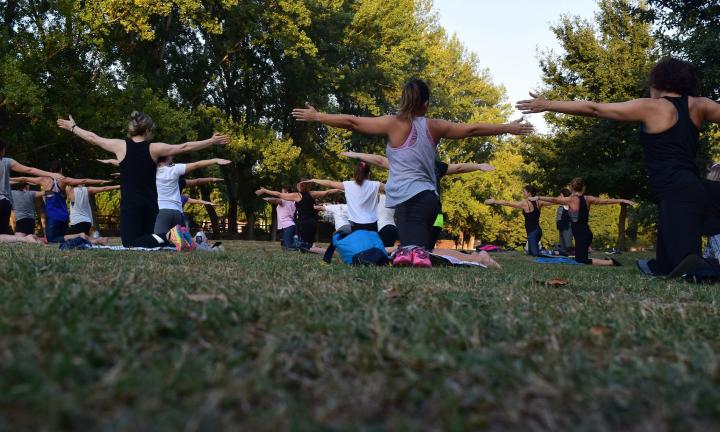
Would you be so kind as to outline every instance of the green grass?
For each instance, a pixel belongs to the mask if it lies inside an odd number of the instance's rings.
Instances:
[[[720,428],[720,288],[643,279],[634,271],[634,255],[621,255],[622,268],[537,265],[516,254],[499,255],[505,271],[441,268],[429,270],[360,268],[321,264],[318,256],[283,253],[268,243],[230,243],[227,254],[156,254],[95,251],[62,252],[54,248],[2,245],[0,253],[0,430],[317,430],[430,430],[707,430]],[[564,287],[545,286],[544,281],[557,277],[571,281]]]

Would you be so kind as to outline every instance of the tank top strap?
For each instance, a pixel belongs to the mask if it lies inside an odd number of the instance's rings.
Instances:
[[[675,97],[665,96],[662,98],[672,103],[676,110],[677,122],[679,123],[692,125],[694,128],[694,124],[690,115],[689,104],[689,99],[687,95],[679,97]]]

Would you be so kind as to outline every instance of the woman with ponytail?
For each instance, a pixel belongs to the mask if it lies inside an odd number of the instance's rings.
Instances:
[[[356,166],[354,172],[354,179],[350,181],[339,182],[335,181],[314,179],[306,181],[306,183],[313,183],[324,187],[342,190],[344,191],[347,204],[348,215],[352,231],[364,230],[378,232],[378,215],[377,208],[379,200],[379,195],[385,191],[385,185],[381,182],[369,180],[370,174],[370,165],[364,161],[360,161]]]
[[[507,134],[524,135],[534,131],[532,126],[519,120],[503,124],[488,124],[484,123],[462,124],[436,119],[425,118],[430,102],[430,90],[426,83],[419,79],[412,79],[404,85],[397,114],[378,117],[361,117],[350,115],[321,113],[309,105],[304,109],[293,109],[293,116],[300,122],[319,122],[332,127],[342,128],[369,135],[388,137],[387,156],[390,163],[390,171],[386,189],[386,207],[395,208],[401,246],[392,263],[397,266],[430,267],[429,252],[433,249],[432,238],[432,226],[441,207],[437,191],[435,169],[436,147],[442,138],[455,140],[472,137]]]
[[[542,238],[543,232],[540,226],[540,208],[550,204],[531,199],[539,193],[537,187],[530,185],[526,185],[523,189],[523,200],[519,201],[506,201],[491,199],[486,200],[484,204],[504,206],[521,209],[525,220],[525,226],[527,237],[527,254],[533,256],[540,256],[541,253],[539,244]]]

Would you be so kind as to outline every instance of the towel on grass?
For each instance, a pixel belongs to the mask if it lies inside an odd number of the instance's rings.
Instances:
[[[542,264],[560,264],[577,265],[581,265],[573,259],[565,257],[539,257],[534,260],[534,262]]]

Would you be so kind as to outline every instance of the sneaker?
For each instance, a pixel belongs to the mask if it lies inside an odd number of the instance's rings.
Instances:
[[[177,225],[169,231],[168,238],[168,242],[174,245],[178,252],[182,251],[185,243],[186,243],[184,239],[179,225]]]
[[[412,266],[419,268],[429,268],[433,266],[430,260],[429,252],[422,248],[417,248],[412,251]]]
[[[413,250],[406,248],[401,248],[396,251],[392,264],[396,267],[407,267],[413,265]]]

